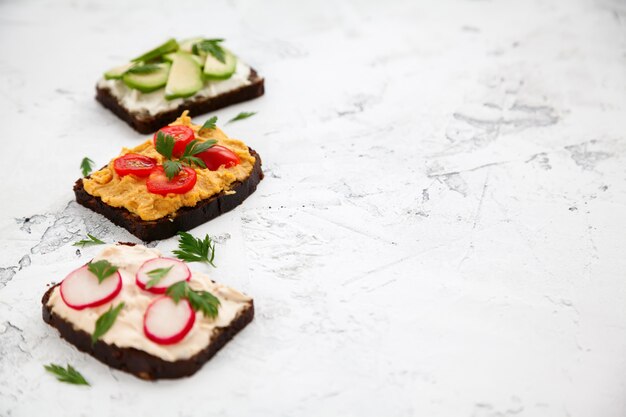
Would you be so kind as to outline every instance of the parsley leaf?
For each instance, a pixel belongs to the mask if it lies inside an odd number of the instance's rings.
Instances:
[[[190,289],[187,295],[187,299],[188,299],[192,307],[196,311],[200,311],[207,317],[215,318],[218,314],[218,309],[220,305],[219,299],[209,292],[205,291],[195,291]]]
[[[59,381],[77,385],[90,385],[80,373],[74,368],[71,365],[67,364],[67,369],[60,366],[52,363],[44,366],[45,370],[49,372],[55,376]]]
[[[88,270],[94,274],[97,278],[100,284],[105,279],[115,273],[118,269],[118,267],[113,265],[107,260],[101,260],[96,262],[92,262],[88,264]]]
[[[156,150],[167,159],[172,159],[172,155],[175,143],[175,138],[170,135],[165,134],[160,131],[157,134],[155,145]]]
[[[167,268],[158,268],[147,272],[146,274],[151,278],[146,285],[146,289],[150,289],[159,283],[170,271],[173,267],[173,265]]]
[[[202,142],[196,139],[194,139],[187,145],[184,152],[183,157],[188,156],[195,155],[205,151],[213,146],[217,143],[217,140],[209,140]]]
[[[229,124],[233,122],[241,120],[246,119],[255,115],[258,112],[241,112],[236,116],[228,121],[227,124]]]
[[[136,65],[130,68],[125,72],[127,73],[142,74],[147,74],[155,72],[162,68],[160,66],[156,64],[147,64],[143,65]]]
[[[99,339],[112,327],[115,322],[118,315],[125,305],[123,301],[117,306],[115,308],[111,305],[108,311],[104,313],[97,319],[94,332],[91,336],[92,346]]]
[[[188,290],[188,286],[186,281],[180,281],[169,286],[166,290],[166,294],[169,296],[177,303],[183,298],[187,298],[186,297]]]
[[[167,178],[171,181],[180,171],[182,168],[182,163],[178,161],[167,160],[163,162],[163,168]]]
[[[89,158],[88,157],[84,157],[81,162],[80,166],[83,176],[83,177],[87,177],[92,171],[94,162]]]
[[[162,132],[158,132],[155,145],[157,151],[167,159],[163,163],[163,168],[166,176],[170,181],[182,170],[182,163],[179,161],[173,161],[173,150],[176,142],[173,136],[165,134]]]
[[[205,151],[215,145],[218,142],[215,140],[209,140],[202,142],[196,139],[194,139],[187,145],[183,154],[180,159],[183,162],[190,166],[194,165],[200,166],[202,168],[207,168],[203,160],[199,158],[194,156],[195,155]]]
[[[205,162],[201,159],[197,157],[193,156],[185,156],[181,157],[181,159],[186,165],[191,166],[195,165],[200,167],[201,168],[206,168],[206,166]]]
[[[182,298],[186,298],[189,302],[194,311],[200,311],[207,317],[213,318],[217,316],[220,303],[219,299],[209,292],[205,291],[198,291],[191,289],[187,281],[180,281],[168,287],[166,291],[166,295],[170,296],[177,304]]]
[[[225,52],[220,43],[224,41],[224,39],[206,39],[196,43],[192,47],[192,52],[197,55],[199,54],[199,50],[210,54],[214,57],[220,62],[225,63]]]
[[[215,145],[218,141],[214,140],[200,141],[196,139],[187,144],[183,154],[178,161],[172,160],[173,156],[173,150],[176,142],[173,136],[158,132],[155,145],[156,150],[167,159],[163,163],[163,169],[167,178],[171,181],[183,168],[183,163],[189,166],[197,165],[201,168],[207,168],[203,160],[195,156]]]
[[[80,240],[74,243],[73,246],[77,246],[84,247],[90,245],[94,245],[105,244],[105,242],[99,239],[88,233],[87,235],[87,239]]]
[[[214,129],[216,126],[217,118],[218,120],[217,116],[213,116],[206,121],[201,128],[201,130],[204,129]]]
[[[203,262],[208,263],[214,267],[216,267],[213,262],[215,255],[215,244],[207,234],[204,239],[197,238],[186,232],[179,232],[179,249],[173,251],[174,254],[180,259],[187,262]]]

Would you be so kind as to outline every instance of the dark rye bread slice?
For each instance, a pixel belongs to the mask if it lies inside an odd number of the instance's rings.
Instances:
[[[230,340],[249,323],[254,319],[254,305],[253,300],[242,310],[228,326],[214,329],[210,342],[202,351],[187,359],[183,359],[171,362],[134,348],[124,348],[109,344],[99,340],[92,346],[91,335],[84,331],[75,329],[72,324],[54,313],[47,304],[53,290],[61,284],[57,284],[46,291],[42,299],[42,313],[44,321],[58,330],[62,337],[81,351],[88,353],[100,361],[112,367],[132,374],[146,380],[182,378],[194,374]]]
[[[240,204],[251,194],[256,190],[257,186],[264,176],[262,169],[261,159],[257,152],[249,147],[250,154],[256,158],[251,174],[246,180],[233,183],[228,192],[222,192],[207,199],[202,200],[192,207],[182,207],[172,214],[156,220],[146,221],[126,209],[109,206],[98,197],[90,195],[84,188],[82,179],[77,180],[74,186],[76,201],[80,204],[102,215],[117,225],[126,229],[136,237],[146,242],[165,239],[173,236],[180,231],[187,231],[233,209]]]
[[[249,77],[250,84],[211,98],[196,98],[192,97],[186,100],[174,109],[151,115],[146,112],[131,112],[112,94],[110,89],[96,86],[96,100],[106,107],[140,133],[151,133],[176,120],[184,110],[188,110],[191,117],[205,113],[262,96],[264,92],[264,78],[260,77],[255,70],[251,69]]]

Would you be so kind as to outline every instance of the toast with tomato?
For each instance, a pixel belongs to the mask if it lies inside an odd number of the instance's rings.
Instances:
[[[47,290],[42,299],[42,314],[45,322],[57,329],[62,337],[81,351],[86,352],[105,364],[148,380],[167,378],[178,378],[194,374],[236,334],[252,321],[254,314],[253,299],[237,290],[212,281],[207,275],[190,270],[186,263],[178,259],[164,257],[157,249],[125,243],[108,246],[90,262],[69,273],[62,281]]]
[[[216,117],[211,118],[202,126],[193,124],[186,110],[182,115],[171,124],[159,130],[151,139],[132,149],[124,148],[120,154],[101,169],[76,181],[74,191],[78,203],[102,215],[144,241],[160,240],[173,236],[180,231],[187,231],[236,207],[255,191],[263,176],[260,155],[241,141],[230,138],[215,125]]]
[[[133,59],[128,63],[105,72],[96,87],[96,100],[141,133],[151,133],[173,121],[183,111],[187,110],[193,116],[205,113],[237,103],[253,99],[264,94],[264,79],[252,68],[241,60],[230,51],[222,46],[223,39],[193,38],[179,41],[171,38],[163,44]]]

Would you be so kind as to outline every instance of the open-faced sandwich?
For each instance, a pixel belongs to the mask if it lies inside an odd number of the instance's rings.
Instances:
[[[102,215],[144,241],[150,241],[168,238],[180,231],[189,230],[234,208],[255,191],[263,176],[260,156],[241,141],[230,138],[215,125],[216,117],[211,118],[202,126],[193,124],[185,111],[182,116],[170,125],[159,130],[152,138],[132,149],[124,148],[120,154],[101,169],[77,181],[73,187],[78,203]]]
[[[61,336],[80,350],[88,353],[110,366],[130,373],[144,379],[177,378],[193,374],[235,335],[254,318],[253,299],[227,286],[216,283],[203,273],[191,272],[185,263],[177,259],[162,257],[158,250],[139,245],[119,243],[106,248],[89,263],[73,271],[61,282],[48,289],[42,299],[43,320],[58,330]]]
[[[264,79],[259,76],[256,71],[240,60],[230,51],[222,47],[222,39],[193,38],[178,42],[173,39],[133,59],[128,63],[105,72],[102,79],[98,81],[96,88],[96,99],[139,132],[150,133],[173,121],[182,111],[187,110],[194,116],[258,97],[264,94]]]

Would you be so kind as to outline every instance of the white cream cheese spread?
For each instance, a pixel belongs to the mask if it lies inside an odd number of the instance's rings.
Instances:
[[[112,306],[116,306],[121,302],[125,303],[114,324],[100,339],[106,343],[123,348],[135,348],[170,362],[189,358],[209,346],[214,329],[228,326],[251,302],[251,298],[229,287],[212,282],[207,275],[192,271],[192,276],[189,284],[192,289],[208,291],[219,299],[220,305],[217,318],[208,318],[200,312],[196,312],[196,319],[191,330],[180,342],[170,345],[161,345],[153,342],[145,336],[143,328],[143,318],[148,305],[155,299],[162,296],[142,290],[136,285],[135,276],[138,269],[145,261],[161,256],[160,251],[142,246],[112,245],[105,248],[93,261],[105,259],[119,268],[123,284],[122,290],[112,301],[98,307],[75,310],[66,305],[60,294],[60,286],[55,287],[47,303],[52,312],[72,324],[74,328],[92,334],[95,328],[96,320]]]
[[[144,93],[126,86],[123,81],[116,79],[107,80],[103,78],[97,84],[98,88],[105,89],[109,89],[112,95],[130,112],[147,113],[152,116],[162,112],[178,108],[185,101],[193,101],[199,98],[212,98],[224,93],[232,91],[244,86],[251,84],[249,79],[251,68],[238,60],[235,73],[229,78],[225,80],[213,81],[205,82],[205,86],[192,97],[169,100],[165,99],[164,88],[150,93]]]

